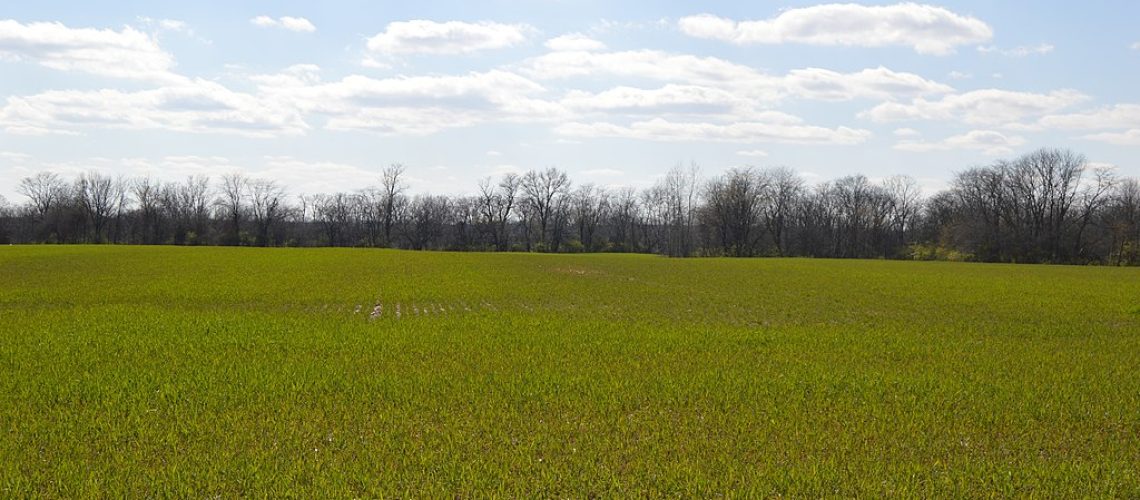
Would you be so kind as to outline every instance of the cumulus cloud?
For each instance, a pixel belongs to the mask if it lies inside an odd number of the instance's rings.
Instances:
[[[592,169],[581,171],[580,173],[588,177],[617,177],[625,175],[624,171],[616,169],[602,168]]]
[[[792,95],[810,99],[840,101],[858,98],[879,99],[892,99],[897,96],[944,94],[954,91],[952,87],[926,79],[915,74],[896,72],[880,66],[873,69],[866,69],[852,73],[843,73],[817,68],[810,68],[791,71],[784,79]]]
[[[169,82],[183,80],[171,71],[175,61],[170,54],[162,50],[152,36],[130,27],[125,27],[121,30],[85,28],[71,28],[57,22],[38,22],[25,24],[12,20],[0,20],[0,59],[26,61],[59,70],[84,72],[101,76],[130,79]]]
[[[995,156],[1009,154],[1017,147],[1025,144],[1026,140],[1019,136],[1008,136],[999,132],[988,130],[974,130],[961,135],[952,136],[937,142],[913,141],[906,141],[896,144],[893,149],[914,152],[923,152],[953,150],[975,150],[980,151],[987,155]]]
[[[0,151],[0,158],[7,162],[23,162],[27,160],[31,159],[31,155],[23,153],[19,153],[7,151]]]
[[[605,50],[606,44],[579,33],[570,33],[549,40],[544,44],[547,48],[553,51],[592,51]]]
[[[898,128],[893,131],[893,134],[898,137],[914,137],[921,136],[920,132],[912,128]]]
[[[1084,139],[1118,145],[1133,146],[1140,145],[1140,105],[1134,104],[1118,104],[1113,106],[1077,113],[1051,115],[1043,117],[1036,123],[1039,127],[1049,129],[1080,130],[1105,130],[1103,132],[1081,136]]]
[[[217,83],[203,80],[188,81],[151,90],[131,92],[108,89],[88,91],[72,90],[54,90],[28,96],[9,97],[0,111],[0,126],[9,133],[26,134],[74,134],[94,129],[163,130],[199,133],[224,133],[255,137],[298,134],[309,128],[295,108],[276,106],[256,96],[230,90]]]
[[[556,51],[525,61],[521,70],[529,76],[539,79],[561,79],[586,76],[623,76],[665,81],[696,83],[729,82],[735,80],[754,78],[760,74],[749,67],[713,57],[704,57],[646,49],[642,50],[598,53],[583,51]]]
[[[739,45],[796,43],[826,46],[852,46],[863,47],[908,46],[923,54],[947,55],[954,52],[957,46],[980,43],[992,39],[993,29],[978,18],[960,15],[941,7],[911,3],[871,6],[852,4],[829,4],[789,9],[770,19],[753,21],[738,21],[709,14],[690,16],[679,19],[678,26],[682,32],[693,37],[725,41]]]
[[[1132,146],[1140,146],[1140,128],[1136,129],[1132,129],[1122,132],[1110,132],[1087,135],[1083,137],[1085,139],[1119,145]]]
[[[526,122],[558,120],[566,116],[560,105],[535,96],[545,91],[544,87],[519,75],[501,70],[454,75],[399,77],[380,79],[354,75],[332,82],[320,82],[312,68],[295,67],[280,74],[255,77],[262,95],[283,107],[293,107],[307,113],[328,117],[324,127],[333,130],[352,130],[373,132],[388,135],[426,135],[450,128],[465,127],[488,122]]]
[[[1114,106],[1101,108],[1085,112],[1067,114],[1051,115],[1043,117],[1038,121],[1039,125],[1046,128],[1071,129],[1105,129],[1140,128],[1140,105],[1134,104],[1119,104]]]
[[[800,124],[788,119],[788,115],[784,115],[771,122],[759,121],[722,124],[699,122],[673,122],[660,118],[634,122],[628,125],[603,122],[584,123],[578,122],[567,123],[556,127],[555,132],[565,136],[591,138],[625,138],[655,141],[758,143],[768,142],[785,143],[850,145],[862,143],[872,135],[869,131],[840,127],[834,129],[823,127]]]
[[[742,114],[752,109],[748,100],[721,89],[691,85],[670,85],[655,89],[645,89],[621,86],[597,93],[575,90],[569,92],[561,101],[568,108],[584,112],[603,112],[633,114],[667,114],[672,113],[717,115],[722,114]]]
[[[311,33],[316,31],[315,25],[305,18],[285,16],[277,18],[273,18],[269,16],[262,15],[253,18],[249,21],[253,24],[260,27],[279,28],[291,31]]]
[[[747,66],[712,57],[703,57],[652,50],[638,50],[601,53],[578,51],[551,52],[524,62],[520,71],[539,80],[565,79],[579,77],[628,77],[721,89],[739,96],[771,103],[788,97],[838,101],[864,98],[881,100],[952,92],[952,87],[909,73],[897,72],[881,67],[850,73],[842,73],[819,68],[798,69],[781,76],[767,74]]]
[[[890,102],[881,104],[859,115],[877,122],[917,120],[959,121],[976,125],[1005,125],[1014,124],[1026,118],[1033,118],[1058,111],[1088,100],[1088,96],[1073,90],[1059,90],[1044,94],[991,89],[983,89],[959,94],[949,95],[933,101],[918,97],[909,103]]]
[[[505,48],[517,45],[526,41],[528,33],[535,31],[531,26],[520,24],[504,24],[486,21],[473,23],[457,21],[439,22],[427,20],[412,20],[389,23],[384,31],[367,40],[367,49],[373,53],[387,55],[416,54],[428,54],[443,55],[464,54],[484,50]]]
[[[741,150],[736,152],[737,155],[747,157],[753,157],[757,158],[770,156],[768,152],[763,150],[754,149],[752,150]]]
[[[995,46],[980,46],[976,49],[981,53],[986,54],[995,53],[1009,57],[1026,57],[1032,55],[1044,55],[1052,52],[1055,48],[1052,44],[1044,43],[1032,46],[1019,46],[1008,49],[1001,49]]]
[[[184,21],[172,19],[156,19],[144,16],[141,16],[137,19],[142,26],[157,32],[172,32],[181,33],[193,37],[195,36],[194,30]]]

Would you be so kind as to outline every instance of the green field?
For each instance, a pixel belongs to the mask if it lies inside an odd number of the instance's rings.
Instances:
[[[873,496],[1140,496],[1140,269],[792,259],[670,259],[652,256],[417,253],[379,250],[41,246],[0,248],[0,496],[418,496]]]

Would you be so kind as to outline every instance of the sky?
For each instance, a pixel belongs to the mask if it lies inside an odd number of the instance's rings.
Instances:
[[[0,17],[0,196],[19,203],[18,180],[45,169],[69,176],[94,169],[106,174],[178,180],[190,175],[218,176],[233,172],[278,180],[294,193],[351,191],[377,183],[385,165],[402,163],[412,192],[472,193],[480,178],[553,166],[568,171],[575,183],[647,187],[676,164],[697,164],[706,178],[740,166],[788,166],[813,183],[860,172],[875,180],[900,173],[916,178],[928,193],[945,187],[955,172],[1044,147],[1066,147],[1085,154],[1092,165],[1140,176],[1140,1],[972,1],[931,3],[705,2],[584,0],[390,1],[99,1],[5,2]]]

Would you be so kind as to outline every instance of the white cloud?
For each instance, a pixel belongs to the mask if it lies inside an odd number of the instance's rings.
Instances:
[[[868,131],[841,127],[833,129],[822,127],[781,122],[772,123],[762,122],[740,122],[725,124],[694,122],[671,122],[661,118],[645,121],[640,121],[627,125],[600,122],[588,123],[571,122],[556,127],[555,132],[566,136],[596,138],[612,138],[616,137],[657,141],[757,143],[763,142],[849,145],[862,143],[872,134]]]
[[[327,117],[325,128],[332,130],[355,130],[391,135],[426,135],[450,128],[466,127],[489,122],[529,122],[558,120],[566,117],[566,112],[560,105],[534,97],[545,91],[544,87],[519,75],[499,70],[461,75],[398,77],[382,79],[353,75],[339,81],[325,83],[317,81],[319,76],[302,70],[300,78],[289,72],[255,77],[261,93],[277,105]]]
[[[845,74],[815,67],[794,70],[783,76],[768,75],[749,67],[713,57],[702,57],[651,50],[600,53],[579,51],[552,52],[526,61],[520,70],[536,79],[560,79],[591,76],[606,77],[619,76],[717,88],[738,96],[770,103],[789,97],[837,101],[864,98],[882,100],[952,92],[952,87],[925,79],[915,74],[898,72],[882,67]]]
[[[182,33],[192,37],[196,35],[188,23],[180,20],[170,19],[156,19],[144,16],[138,18],[139,23],[143,26],[159,32],[173,32]]]
[[[9,97],[0,111],[0,127],[9,133],[24,134],[74,134],[93,129],[165,130],[200,133],[226,133],[254,137],[266,137],[301,133],[308,128],[295,108],[278,106],[252,95],[232,91],[216,83],[199,79],[156,89],[132,92],[108,89],[88,91],[70,90],[52,90],[29,96]]]
[[[957,71],[951,71],[948,75],[950,79],[959,80],[964,80],[973,78],[973,74]]]
[[[368,50],[374,53],[387,55],[410,54],[435,54],[439,55],[464,54],[482,50],[506,48],[523,43],[534,29],[527,25],[486,22],[471,23],[458,21],[438,22],[427,20],[413,20],[389,23],[384,31],[368,39],[367,44]]]
[[[716,58],[677,54],[647,49],[643,50],[599,53],[583,51],[562,51],[552,52],[526,61],[521,71],[537,79],[559,79],[584,76],[625,76],[665,81],[692,83],[724,83],[742,79],[749,80],[756,78],[760,74],[749,67]]]
[[[502,156],[502,153],[498,151],[492,150],[488,150],[485,154],[490,157],[497,157]]]
[[[504,164],[502,165],[497,165],[491,168],[487,173],[494,176],[500,176],[510,174],[517,174],[521,175],[527,171],[519,166],[508,164]]]
[[[1129,47],[1133,50],[1140,50],[1140,42],[1135,42]]]
[[[915,137],[922,136],[920,132],[912,128],[898,128],[893,131],[893,134],[898,137]]]
[[[755,149],[753,150],[741,150],[736,152],[737,155],[747,157],[765,157],[769,156],[769,152],[762,150]]]
[[[976,150],[992,156],[1011,154],[1016,147],[1025,144],[1026,140],[1019,136],[1008,136],[999,132],[986,130],[975,130],[964,134],[949,137],[939,142],[909,141],[900,142],[893,147],[897,150],[916,152],[923,152],[953,150]]]
[[[1087,135],[1082,137],[1085,139],[1119,145],[1134,146],[1140,146],[1140,127],[1122,132],[1106,133],[1102,133]]]
[[[1114,106],[1102,108],[1086,112],[1045,116],[1038,121],[1039,125],[1046,128],[1067,129],[1113,129],[1140,128],[1140,105],[1134,104],[1119,104]]]
[[[590,177],[617,177],[625,175],[625,172],[617,169],[600,168],[598,169],[593,169],[581,171],[580,174]]]
[[[27,154],[7,151],[0,151],[0,159],[9,162],[23,162],[31,159],[31,156]]]
[[[580,33],[570,33],[548,40],[544,46],[553,51],[596,51],[606,49],[606,44],[588,37]]]
[[[742,114],[751,111],[748,100],[721,89],[691,85],[671,85],[655,89],[644,89],[621,86],[597,93],[593,93],[577,90],[570,91],[560,102],[568,108],[584,112],[602,112],[636,114],[665,114],[672,113],[717,115],[722,114]]]
[[[977,50],[981,53],[985,54],[994,53],[1009,57],[1026,57],[1032,55],[1044,55],[1052,52],[1055,48],[1052,44],[1044,43],[1033,46],[1019,46],[1009,49],[1001,49],[995,46],[978,46]]]
[[[986,89],[946,96],[934,101],[918,98],[909,103],[883,103],[859,115],[877,122],[916,120],[962,121],[969,124],[982,125],[1009,125],[1024,119],[1055,112],[1088,100],[1088,96],[1073,90],[1059,90],[1045,94]]]
[[[854,46],[863,47],[908,46],[920,53],[942,55],[953,53],[957,46],[983,42],[992,38],[994,32],[986,23],[976,18],[960,15],[940,7],[910,3],[880,6],[868,6],[853,4],[829,4],[785,10],[772,19],[756,21],[737,21],[708,14],[684,17],[677,23],[682,32],[693,37],[719,40],[741,45],[795,43],[828,46]]]
[[[952,87],[932,81],[911,73],[896,72],[880,66],[873,69],[866,69],[853,73],[839,73],[834,71],[816,68],[810,68],[791,71],[784,79],[792,94],[803,98],[838,101],[858,98],[879,99],[892,99],[897,96],[941,94],[952,92]]]
[[[33,62],[56,70],[79,71],[108,77],[167,82],[183,80],[171,71],[174,61],[172,56],[161,49],[154,37],[130,27],[125,27],[121,30],[85,28],[70,28],[58,22],[40,22],[25,24],[12,20],[0,20],[0,59],[6,59]]]
[[[261,27],[281,28],[289,31],[309,33],[317,31],[315,25],[305,18],[299,17],[284,16],[277,18],[273,18],[269,16],[261,15],[251,19],[250,22],[255,25]]]

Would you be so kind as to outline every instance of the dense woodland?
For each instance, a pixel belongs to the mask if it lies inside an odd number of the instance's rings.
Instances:
[[[1140,181],[1117,177],[1109,170],[1090,169],[1083,156],[1068,150],[1042,149],[1015,159],[957,172],[948,190],[923,195],[912,177],[896,176],[876,183],[859,174],[812,186],[789,168],[737,168],[711,179],[701,179],[697,168],[677,166],[650,189],[606,189],[590,184],[574,185],[566,173],[554,168],[481,180],[474,195],[452,196],[408,193],[401,164],[386,168],[373,186],[353,192],[293,196],[275,181],[233,174],[214,179],[194,176],[178,182],[160,182],[152,178],[116,178],[93,171],[70,180],[48,171],[19,180],[18,190],[27,200],[19,205],[0,198],[0,243],[89,243],[274,246],[347,246],[450,250],[556,252],[635,252],[682,256],[788,256],[972,260],[994,262],[1140,264]]]

